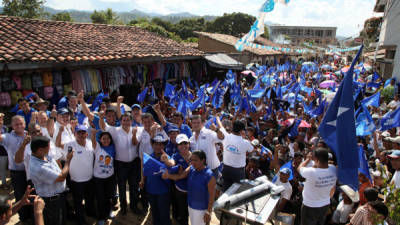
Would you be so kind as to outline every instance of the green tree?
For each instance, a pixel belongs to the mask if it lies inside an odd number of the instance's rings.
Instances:
[[[57,21],[67,21],[71,22],[73,21],[69,13],[67,12],[62,12],[54,14],[51,17],[52,20]]]
[[[174,32],[183,39],[187,39],[191,37],[195,37],[194,31],[203,31],[205,26],[205,22],[204,18],[199,18],[195,19],[184,19],[179,22],[180,23],[175,24],[174,28]]]
[[[3,7],[3,14],[10,16],[14,16],[28,18],[38,18],[43,15],[43,10],[42,5],[43,7],[44,1],[42,0],[4,0],[2,1]]]
[[[238,13],[226,14],[226,13],[221,17],[219,17],[215,19],[215,20],[211,22],[207,22],[206,25],[205,29],[207,32],[218,33],[226,34],[231,35],[238,37],[246,33],[250,30],[250,28],[256,19],[255,17],[247,14],[242,13]]]
[[[264,26],[264,32],[261,36],[267,39],[269,39],[270,35],[269,37],[269,31],[268,26]]]
[[[151,20],[151,23],[158,25],[162,27],[166,30],[170,32],[173,32],[174,30],[174,24],[173,24],[170,22],[164,20],[160,18],[156,17]]]
[[[95,10],[94,12],[90,17],[93,23],[106,24],[123,24],[121,20],[119,20],[119,18],[115,12],[113,12],[111,8],[109,8],[105,11],[97,11]]]
[[[158,25],[147,21],[143,21],[139,22],[137,20],[133,20],[128,23],[128,25],[130,25],[135,26],[146,30],[157,34],[163,37],[169,38],[174,40],[178,42],[181,42],[182,40],[179,36],[172,32],[167,31],[166,29],[161,26]]]

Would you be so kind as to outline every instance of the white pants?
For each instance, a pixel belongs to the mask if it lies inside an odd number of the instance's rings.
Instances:
[[[204,217],[206,210],[199,210],[193,209],[190,207],[188,207],[190,223],[192,225],[205,225],[204,221]]]

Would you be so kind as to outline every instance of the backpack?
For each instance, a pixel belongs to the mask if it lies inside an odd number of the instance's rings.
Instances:
[[[11,97],[9,93],[7,92],[1,92],[0,95],[0,107],[10,107],[11,105]]]
[[[13,77],[12,75],[12,79],[15,83],[17,87],[17,88],[15,89],[20,90],[22,89],[21,82],[21,77],[19,76],[14,75]]]
[[[21,91],[18,91],[14,90],[12,91],[11,92],[11,103],[12,105],[16,105],[18,101],[18,99],[23,98],[23,95]]]
[[[42,76],[40,74],[36,73],[34,74],[32,74],[32,87],[33,89],[43,87],[43,85]]]
[[[52,86],[53,84],[53,77],[51,72],[44,72],[42,75],[43,86]]]
[[[9,92],[13,90],[17,89],[17,86],[15,82],[10,77],[6,76],[4,76],[1,81],[1,87],[3,88],[1,88],[3,92]]]
[[[25,74],[23,75],[22,76],[22,89],[26,90],[30,90],[32,89],[32,85],[31,76],[30,74]]]

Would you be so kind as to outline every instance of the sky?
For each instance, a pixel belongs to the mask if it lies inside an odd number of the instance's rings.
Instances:
[[[337,35],[344,36],[356,36],[363,27],[364,21],[369,18],[377,15],[373,11],[376,0],[290,0],[289,5],[276,4],[274,11],[268,13],[266,20],[276,24],[286,25],[313,26],[333,26],[338,27]],[[109,8],[119,12],[130,11],[135,9],[150,13],[165,14],[185,12],[201,16],[206,15],[211,15],[220,16],[224,13],[241,12],[257,16],[259,9],[265,0],[46,0],[45,5],[57,9],[96,10],[103,10]]]

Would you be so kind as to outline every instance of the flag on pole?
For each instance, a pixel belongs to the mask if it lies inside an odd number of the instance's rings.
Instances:
[[[354,190],[358,190],[359,183],[358,182],[359,155],[357,145],[354,112],[354,100],[347,96],[352,96],[353,90],[353,72],[355,64],[359,58],[363,48],[363,45],[362,45],[352,63],[325,115],[319,129],[319,133],[328,146],[333,150],[336,156],[338,164],[338,177],[341,184],[350,185]]]

